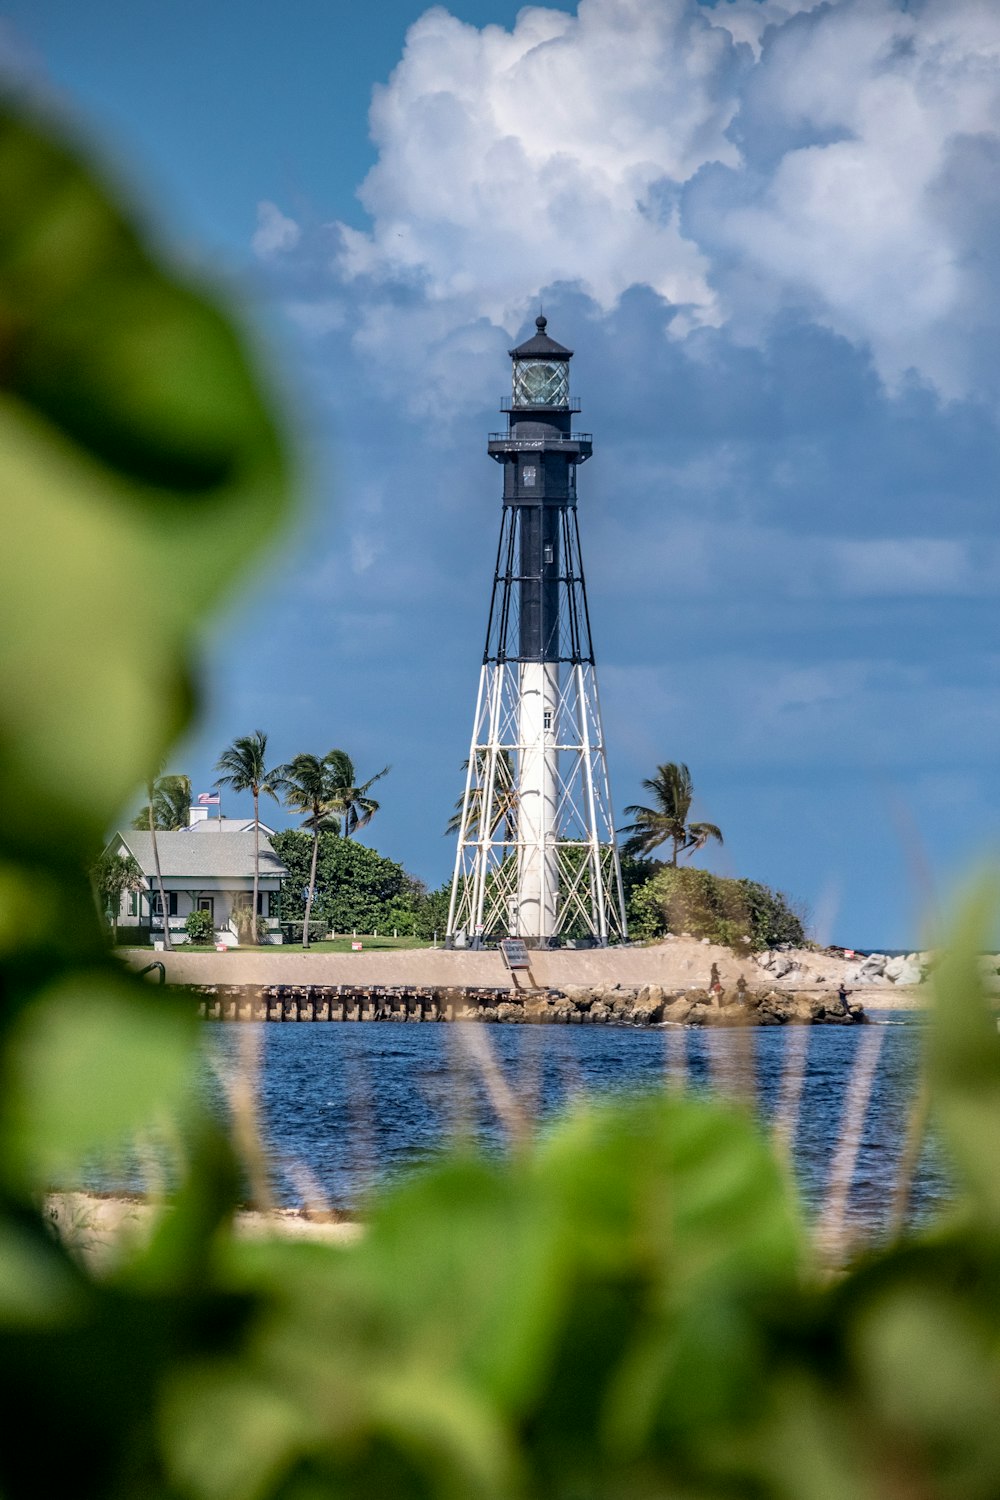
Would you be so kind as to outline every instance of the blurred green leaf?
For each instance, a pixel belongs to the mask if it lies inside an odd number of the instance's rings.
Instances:
[[[977,1217],[1000,1229],[1000,1172],[997,1167],[996,1144],[1000,1130],[1000,1035],[995,1008],[984,987],[979,956],[989,948],[1000,904],[1000,882],[984,879],[962,904],[933,975],[934,1000],[927,1042],[927,1070],[933,1113],[943,1132],[958,1172],[959,1182],[974,1204]]]
[[[239,1364],[214,1364],[186,1368],[169,1382],[160,1411],[160,1439],[170,1474],[186,1494],[210,1500],[255,1500],[271,1492],[284,1468],[305,1448],[316,1445],[322,1438],[322,1429],[300,1403],[255,1380],[252,1374]]]
[[[78,1277],[74,1275],[64,1255],[60,1254],[53,1243],[46,1244],[35,1225],[31,1228],[15,1219],[0,1220],[0,1327],[42,1326],[63,1321],[76,1315],[82,1301]]]
[[[803,1254],[801,1228],[779,1166],[758,1125],[739,1109],[706,1100],[672,1096],[649,1098],[583,1110],[561,1122],[539,1151],[537,1170],[546,1197],[565,1217],[564,1232],[572,1235],[577,1257],[616,1274],[628,1266],[652,1272],[675,1297],[703,1280],[725,1275],[749,1283],[794,1276]]]
[[[66,977],[47,989],[22,1013],[10,1038],[6,1056],[9,1079],[2,1114],[7,1159],[40,1185],[80,1167],[91,1154],[119,1147],[162,1114],[182,1115],[191,1098],[194,1070],[191,1021],[175,1003],[141,1002],[132,988],[105,975],[82,973]]]
[[[10,112],[0,116],[0,447],[0,500],[5,520],[0,562],[0,631],[8,645],[0,664],[0,783],[6,788],[3,838],[20,850],[48,845],[57,863],[95,846],[103,828],[184,725],[192,699],[185,662],[196,618],[277,524],[285,508],[289,482],[274,424],[237,334],[211,303],[155,259],[96,177],[71,149]]]

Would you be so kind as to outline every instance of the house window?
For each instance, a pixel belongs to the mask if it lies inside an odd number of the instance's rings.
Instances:
[[[175,891],[166,892],[168,907],[168,912],[169,916],[176,916],[178,895]],[[162,904],[160,895],[158,893],[154,895],[152,903],[152,914],[156,917],[162,918]]]
[[[198,898],[197,904],[198,910],[203,910],[210,913],[214,922],[214,897],[209,896],[207,897],[203,896]]]
[[[536,483],[536,475],[537,471],[535,465],[525,465],[522,472],[522,480],[524,487],[534,487]]]
[[[268,892],[258,892],[257,905],[257,912],[259,916],[267,917],[269,914],[267,902]]]
[[[128,892],[127,915],[132,917],[138,916],[139,912],[138,906],[139,898],[137,891]]]

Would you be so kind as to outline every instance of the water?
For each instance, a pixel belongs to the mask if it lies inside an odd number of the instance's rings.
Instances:
[[[254,1027],[262,1048],[260,1105],[279,1198],[290,1205],[302,1201],[302,1167],[333,1204],[348,1208],[360,1205],[373,1188],[434,1158],[458,1129],[471,1131],[487,1152],[503,1149],[503,1133],[453,1026],[412,1024],[272,1025]],[[840,1136],[845,1093],[857,1053],[871,1027],[760,1028],[734,1031],[492,1025],[482,1028],[500,1068],[532,1117],[544,1122],[577,1093],[598,1096],[661,1087],[666,1075],[684,1072],[695,1089],[735,1086],[753,1094],[765,1122],[774,1117],[788,1042],[795,1037],[808,1048],[793,1158],[803,1198],[813,1212],[822,1200],[832,1157]],[[923,1016],[916,1012],[896,1012],[882,1024],[881,1056],[863,1129],[850,1202],[850,1217],[872,1234],[884,1228],[905,1138],[917,1076]],[[948,1196],[948,1179],[940,1151],[930,1143],[919,1162],[911,1197],[913,1218],[923,1220]],[[209,1053],[223,1069],[237,1059],[245,1026],[211,1026],[205,1031]]]

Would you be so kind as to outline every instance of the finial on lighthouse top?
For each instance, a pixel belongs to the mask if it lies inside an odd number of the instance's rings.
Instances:
[[[546,333],[547,319],[540,313],[535,321],[536,333],[517,347],[508,351],[513,361],[513,407],[567,407],[569,398],[568,364],[573,352],[550,338]]]
[[[547,335],[547,319],[541,313],[535,320],[536,333],[528,340],[508,352],[514,360],[521,359],[544,358],[556,360],[568,360],[572,357],[573,351],[556,342]]]

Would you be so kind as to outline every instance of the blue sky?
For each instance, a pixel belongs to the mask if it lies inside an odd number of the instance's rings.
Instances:
[[[503,0],[458,0],[448,6],[256,0],[0,1],[0,63],[44,89],[91,133],[182,257],[212,267],[259,329],[303,445],[307,491],[299,528],[205,643],[203,726],[175,758],[207,790],[218,750],[236,734],[266,728],[276,757],[343,746],[364,774],[393,763],[368,840],[435,886],[450,873],[452,846],[443,835],[467,746],[499,511],[498,473],[484,449],[509,377],[506,351],[544,303],[553,336],[577,350],[572,373],[596,455],[580,476],[581,522],[618,819],[660,760],[687,760],[698,788],[698,811],[727,835],[712,867],[768,881],[812,907],[819,937],[860,945],[907,946],[961,873],[998,850],[1000,701],[997,274],[1000,239],[1000,15],[990,0],[719,0],[590,0],[523,11]]]

